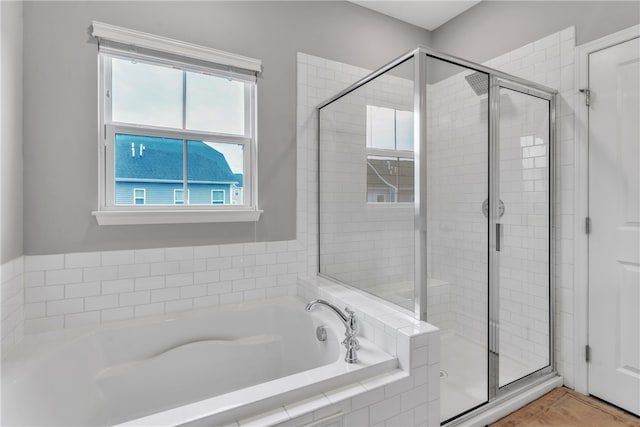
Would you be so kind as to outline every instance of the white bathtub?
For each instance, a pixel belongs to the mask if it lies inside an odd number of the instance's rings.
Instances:
[[[304,311],[305,301],[290,296],[273,300],[230,306],[111,324],[90,330],[69,330],[26,337],[2,364],[2,425],[178,425],[192,422],[216,425],[251,415],[397,368],[396,359],[384,353],[365,339],[360,339],[359,364],[350,365],[343,361],[345,349],[340,344],[345,329],[333,313],[321,308],[309,313]],[[316,339],[315,328],[320,325],[328,325],[328,340],[322,343]]]

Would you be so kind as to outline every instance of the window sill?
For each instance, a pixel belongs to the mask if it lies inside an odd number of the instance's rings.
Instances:
[[[199,223],[210,223],[257,222],[263,210],[246,209],[248,210],[221,210],[217,211],[207,210],[194,210],[176,211],[172,210],[144,211],[134,211],[130,210],[116,211],[93,211],[92,213],[96,218],[98,225],[132,225],[155,224]]]

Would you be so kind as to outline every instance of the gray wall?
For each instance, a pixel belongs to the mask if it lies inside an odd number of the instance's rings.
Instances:
[[[346,2],[26,2],[24,6],[24,141],[25,149],[24,198],[24,252],[29,255],[81,251],[156,247],[290,239],[295,238],[296,136],[296,51],[373,69],[420,44],[429,44],[429,32]],[[97,48],[88,31],[92,19],[262,59],[264,72],[259,81],[259,206],[265,211],[259,223],[126,226],[98,226],[90,213],[97,208]]]
[[[23,198],[22,194],[23,172],[22,96],[23,12],[23,3],[0,1],[1,31],[0,43],[1,63],[1,86],[0,90],[1,96],[1,126],[0,138],[1,148],[1,228],[0,233],[1,237],[0,262],[3,263],[23,254]]]
[[[437,50],[478,62],[483,62],[538,39],[573,25],[576,25],[576,43],[579,45],[636,24],[640,23],[640,2],[636,1],[483,1],[443,25],[431,33],[431,45]]]

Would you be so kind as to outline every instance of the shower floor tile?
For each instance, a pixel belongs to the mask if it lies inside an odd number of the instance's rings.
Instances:
[[[488,398],[488,348],[452,332],[442,332],[441,337],[441,376],[440,380],[441,392],[441,421],[447,420],[487,402]],[[500,375],[506,383],[528,374],[527,367],[510,358],[501,356]]]

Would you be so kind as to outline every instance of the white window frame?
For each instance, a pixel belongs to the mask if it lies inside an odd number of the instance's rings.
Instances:
[[[403,159],[412,159],[415,163],[415,155],[414,151],[404,150],[390,149],[374,148],[370,146],[370,138],[371,140],[369,110],[367,107],[366,127],[367,125],[366,144],[366,153],[367,169],[370,156]],[[399,201],[391,202],[369,202],[366,194],[365,194],[368,206],[403,206],[414,205],[414,202],[397,202]],[[386,107],[374,105],[370,107],[386,108],[394,111],[394,134],[396,131],[395,127],[397,122],[395,118],[398,111],[410,112],[407,110],[401,110],[391,107]],[[367,105],[368,108],[371,105]],[[394,141],[395,146],[396,141]]]
[[[136,200],[140,198],[136,197],[136,192],[138,191],[142,191],[142,205],[145,205],[146,203],[146,189],[144,188],[133,188],[133,205],[136,206],[141,206],[137,204],[136,205]]]
[[[211,189],[211,204],[214,205],[226,205],[225,201],[226,199],[226,191],[223,189]],[[223,197],[222,198],[222,203],[214,203],[214,198],[213,196],[214,192],[222,192]]]
[[[92,212],[100,225],[174,223],[217,222],[254,222],[258,220],[262,211],[257,208],[257,91],[255,74],[236,72],[229,68],[224,69],[213,63],[211,67],[201,63],[178,60],[173,56],[162,55],[163,49],[158,48],[150,53],[148,51],[138,52],[134,49],[129,51],[105,42],[105,47],[101,46],[98,54],[99,82],[99,111],[100,115],[99,136],[99,210]],[[169,204],[165,205],[115,205],[115,138],[116,134],[126,134],[212,142],[242,145],[244,154],[243,179],[244,204],[240,205],[188,205],[188,181],[184,180],[184,187],[186,198],[184,205]],[[234,135],[212,132],[168,128],[116,122],[112,121],[111,88],[111,58],[124,59],[177,68],[187,72],[203,73],[245,82],[245,135]],[[145,34],[145,37],[156,38],[157,46],[171,39]],[[183,161],[186,174],[186,154]],[[222,52],[210,49],[218,55]],[[210,48],[195,46],[202,50]],[[202,59],[194,55],[194,60]],[[173,53],[168,48],[165,52]],[[130,33],[138,33],[127,29]]]
[[[188,188],[186,193],[184,193],[184,188],[180,188],[182,189],[174,189],[174,193],[173,200],[174,200],[173,204],[175,205],[181,205],[179,206],[185,205],[189,198],[189,192],[190,190]],[[180,204],[181,203],[177,203],[176,196],[176,195],[178,191],[182,191],[183,197],[183,202]]]

